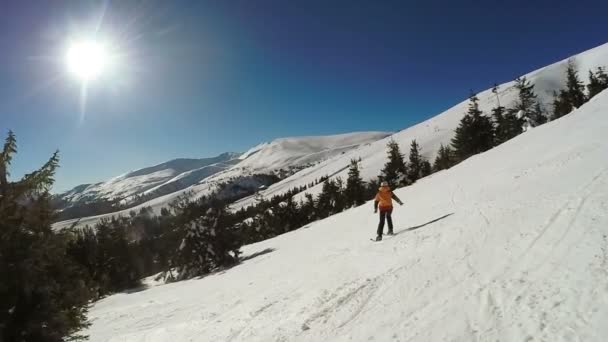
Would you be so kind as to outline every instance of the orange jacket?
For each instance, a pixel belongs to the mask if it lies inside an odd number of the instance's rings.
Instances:
[[[400,204],[402,204],[401,200],[397,196],[393,194],[390,188],[388,186],[384,187],[380,187],[378,192],[375,198],[374,205],[375,210],[379,207],[381,210],[385,209],[389,209],[393,208],[392,199],[394,199]]]

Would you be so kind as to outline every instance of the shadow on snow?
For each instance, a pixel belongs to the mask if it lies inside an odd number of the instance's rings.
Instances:
[[[398,235],[407,232],[419,229],[444,219],[454,214],[455,213],[450,213],[432,220],[423,224],[416,226],[411,227],[395,232],[395,235]]]

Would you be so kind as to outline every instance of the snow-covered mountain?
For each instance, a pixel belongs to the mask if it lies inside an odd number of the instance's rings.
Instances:
[[[485,153],[474,156],[452,168],[432,175],[396,192],[405,204],[393,213],[397,235],[379,243],[371,242],[377,222],[370,203],[314,223],[304,228],[243,248],[244,256],[250,258],[234,268],[198,279],[153,287],[141,292],[116,294],[93,304],[89,314],[92,324],[86,331],[92,341],[481,341],[605,341],[608,334],[608,159],[608,89],[569,115],[527,132]],[[447,130],[454,114],[449,113],[397,135],[422,139],[422,133]],[[428,145],[442,140],[426,139]],[[489,96],[484,96],[485,106],[489,105]],[[368,171],[374,165],[367,160]]]
[[[260,194],[267,197],[286,192],[292,188],[308,184],[321,177],[326,176],[346,178],[348,165],[351,159],[361,158],[361,174],[364,179],[368,180],[378,176],[386,160],[386,144],[391,138],[399,144],[407,158],[411,140],[416,139],[422,149],[422,155],[428,158],[432,162],[441,144],[449,144],[461,119],[468,109],[468,99],[430,119],[406,129],[386,138],[344,153],[310,168],[305,169],[282,181],[271,186]],[[534,86],[539,99],[546,108],[550,109],[552,101],[552,91],[565,87],[565,75],[568,59],[566,59],[524,75]],[[601,67],[608,66],[608,43],[571,57],[578,71],[582,81],[587,82],[588,71]],[[501,106],[510,106],[515,100],[519,92],[514,87],[515,82],[511,81],[499,86],[498,96],[488,89],[477,94],[479,101],[480,108],[489,114],[492,108],[497,106],[499,101]],[[255,203],[253,197],[238,201],[233,207],[238,208]],[[314,188],[309,189],[305,192],[316,194],[321,191],[322,183]]]
[[[68,201],[75,201],[84,199],[107,198],[118,198],[127,201],[139,195],[151,196],[151,199],[132,208],[113,213],[82,218],[79,224],[93,224],[102,218],[114,215],[127,215],[132,210],[137,211],[144,207],[151,207],[156,213],[180,196],[190,196],[194,199],[214,191],[220,183],[238,180],[244,185],[256,188],[263,184],[256,183],[254,175],[276,173],[286,176],[315,164],[335,157],[362,146],[370,144],[391,134],[384,132],[359,132],[337,135],[283,138],[259,145],[240,155],[232,154],[224,154],[214,159],[204,159],[199,161],[214,161],[202,166],[195,160],[182,159],[129,173],[99,184],[80,186],[60,196]],[[71,224],[77,220],[67,220],[56,224],[55,227],[60,228]]]
[[[88,184],[80,185],[66,192],[56,195],[56,199],[64,202],[65,206],[102,199],[107,199],[127,201],[136,196],[151,194],[155,192],[161,194],[165,191],[171,192],[185,188],[220,171],[224,170],[239,162],[239,154],[233,153],[225,153],[216,157],[200,159],[177,159],[153,166],[129,172],[106,181],[95,184]],[[170,191],[165,189],[175,189]]]

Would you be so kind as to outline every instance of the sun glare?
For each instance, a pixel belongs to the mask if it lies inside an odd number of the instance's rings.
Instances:
[[[84,82],[93,80],[99,77],[107,66],[109,56],[105,47],[103,44],[93,41],[80,41],[82,42],[73,43],[69,48],[67,54],[67,64],[69,71],[79,79]]]

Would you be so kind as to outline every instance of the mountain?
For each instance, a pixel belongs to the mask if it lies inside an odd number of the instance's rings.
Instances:
[[[448,145],[454,135],[454,130],[468,109],[468,99],[430,119],[396,133],[389,137],[358,148],[301,171],[271,186],[260,194],[265,198],[284,193],[293,188],[308,184],[324,176],[347,178],[348,166],[351,159],[361,159],[360,167],[362,177],[366,180],[374,179],[378,176],[386,161],[386,145],[391,139],[400,144],[401,149],[407,158],[411,141],[415,138],[422,149],[422,155],[432,162],[441,144]],[[535,92],[545,108],[550,109],[552,101],[552,91],[565,87],[565,72],[567,67],[568,59],[563,60],[524,75],[534,86]],[[608,43],[568,58],[573,61],[581,80],[587,84],[587,72],[601,66],[608,66]],[[518,95],[518,91],[514,87],[515,82],[511,81],[501,84],[497,96],[489,89],[477,93],[480,108],[488,115],[493,107],[498,105],[509,106],[514,102]],[[233,206],[236,209],[254,204],[255,199],[251,197],[240,201]],[[318,194],[322,187],[322,183],[299,195],[297,199],[303,198],[304,193]]]
[[[162,195],[168,189],[182,189],[216,173],[226,169],[238,162],[238,154],[232,153],[224,153],[213,158],[193,159],[175,159],[164,163],[130,172],[100,183],[79,185],[68,191],[55,196],[55,201],[63,204],[63,208],[78,204],[103,199],[127,202],[135,197],[154,193]]]
[[[300,170],[386,137],[391,134],[384,132],[358,132],[353,133],[325,136],[318,136],[283,138],[259,145],[240,155],[229,153],[223,154],[215,158],[197,160],[193,159],[180,159],[128,173],[99,184],[79,186],[58,196],[66,204],[105,199],[118,199],[125,203],[135,200],[142,204],[121,211],[106,213],[81,219],[79,224],[93,224],[102,218],[114,215],[128,215],[131,210],[139,211],[143,207],[151,207],[156,213],[180,196],[188,196],[192,199],[214,192],[219,184],[239,180],[245,187],[256,189],[265,184],[255,175],[266,174],[275,174],[286,177]],[[75,223],[74,218],[58,223],[54,226],[60,228]],[[145,200],[138,200],[138,195]]]
[[[237,266],[205,277],[149,288],[142,292],[117,294],[95,302],[89,313],[92,324],[86,331],[93,341],[334,341],[605,341],[608,332],[608,208],[608,89],[567,116],[533,129],[484,153],[472,157],[448,170],[438,172],[396,192],[405,204],[393,212],[397,235],[378,243],[371,242],[377,222],[371,202],[274,238],[244,247],[244,262]],[[428,124],[444,129],[448,117]],[[413,132],[423,132],[426,126],[422,125]]]

